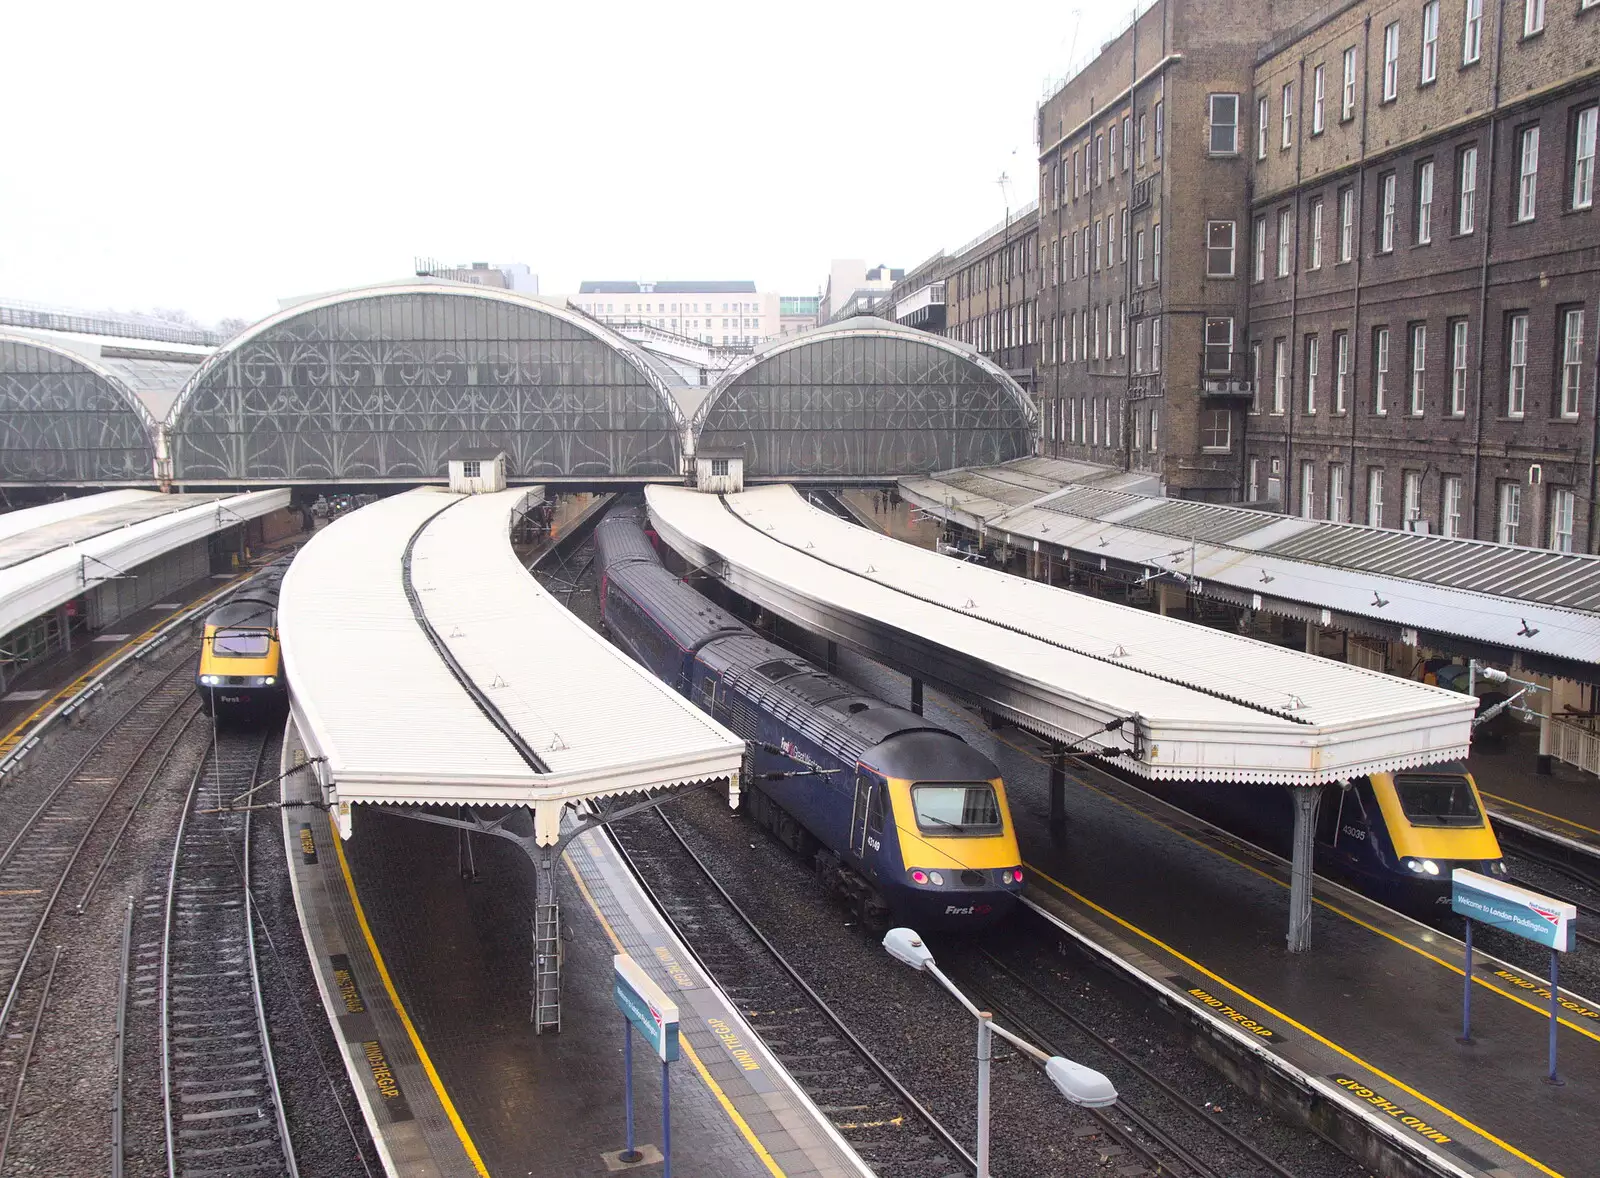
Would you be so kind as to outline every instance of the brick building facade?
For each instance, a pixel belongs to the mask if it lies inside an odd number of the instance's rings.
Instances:
[[[945,335],[968,343],[1007,371],[1024,389],[1038,393],[1036,365],[1039,337],[1039,301],[1041,274],[1039,255],[1039,212],[1030,206],[1007,216],[1007,220],[949,256],[941,255],[918,267],[904,287],[907,294],[930,282],[943,281],[945,304]],[[902,288],[896,287],[896,300]]]
[[[1380,523],[1557,547],[1591,548],[1595,469],[1595,307],[1600,238],[1592,208],[1600,0],[1306,0],[1260,7],[1231,0],[1159,0],[1040,107],[1040,379],[1043,451],[1155,471],[1177,497],[1276,501],[1287,510]]]

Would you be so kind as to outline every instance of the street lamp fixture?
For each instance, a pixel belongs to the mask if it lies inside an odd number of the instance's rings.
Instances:
[[[989,1081],[992,1035],[997,1034],[1044,1067],[1045,1075],[1067,1101],[1080,1107],[1099,1108],[1116,1103],[1117,1094],[1110,1080],[1101,1073],[1060,1056],[1050,1055],[1012,1032],[994,1023],[992,1013],[979,1009],[939,969],[930,950],[914,930],[901,927],[889,930],[883,941],[884,947],[892,957],[918,971],[931,974],[978,1022],[978,1105],[977,1178],[989,1178]]]

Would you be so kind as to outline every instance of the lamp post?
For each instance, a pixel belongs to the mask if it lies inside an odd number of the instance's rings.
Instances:
[[[997,1034],[1043,1066],[1046,1076],[1068,1102],[1082,1107],[1097,1108],[1114,1104],[1118,1096],[1109,1079],[1100,1073],[1063,1057],[1050,1055],[994,1022],[992,1013],[978,1008],[936,966],[931,952],[913,929],[891,928],[882,943],[891,956],[916,970],[931,974],[978,1022],[977,1049],[978,1073],[977,1178],[990,1178],[989,1159],[990,1115],[989,1078],[993,1035]]]

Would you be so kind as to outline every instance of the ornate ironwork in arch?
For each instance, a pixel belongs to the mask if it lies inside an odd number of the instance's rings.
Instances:
[[[640,477],[678,474],[681,422],[673,398],[628,342],[562,308],[503,292],[429,285],[351,291],[282,311],[223,348],[191,381],[168,417],[174,476],[178,481],[427,479],[442,476],[449,454],[462,445],[503,447],[511,477]]]
[[[1030,454],[1036,412],[1026,392],[1002,370],[961,344],[878,320],[857,320],[810,332],[760,352],[724,375],[694,414],[696,449],[737,449],[745,454],[747,476],[782,478],[886,477],[966,466],[995,464]]]
[[[151,483],[155,476],[155,423],[131,389],[114,375],[81,356],[30,337],[0,334],[0,483]]]

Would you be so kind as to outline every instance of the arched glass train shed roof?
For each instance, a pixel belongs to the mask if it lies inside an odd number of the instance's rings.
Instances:
[[[1004,461],[1030,454],[1037,413],[1029,396],[1008,374],[965,344],[873,317],[856,317],[774,342],[726,372],[695,411],[693,424],[696,448],[742,451],[747,479],[821,478],[826,479],[877,478]]]
[[[46,484],[110,485],[151,482],[155,476],[157,422],[208,349],[136,343],[128,340],[18,328],[0,328],[0,482],[15,485]]]
[[[180,396],[168,422],[174,477],[180,483],[375,481],[412,481],[441,477],[450,454],[463,447],[504,448],[512,478],[629,478],[677,476],[680,469],[681,412],[660,375],[629,340],[562,306],[509,292],[461,284],[420,281],[341,292],[294,304],[233,339],[213,356]]]

